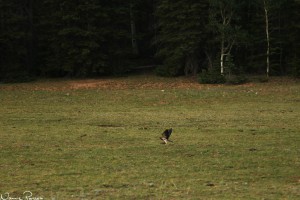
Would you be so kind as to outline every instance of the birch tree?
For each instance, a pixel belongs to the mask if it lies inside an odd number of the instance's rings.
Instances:
[[[226,56],[230,55],[231,51],[233,47],[236,43],[237,37],[238,31],[239,33],[239,28],[233,24],[234,12],[235,12],[236,2],[233,0],[209,0],[210,4],[209,25],[212,31],[215,35],[215,39],[219,44],[219,49],[220,55],[219,59],[220,67],[220,72],[223,76],[224,75],[225,69],[224,63],[226,58]]]
[[[266,73],[267,77],[269,77],[270,65],[270,41],[269,24],[269,0],[263,0],[263,5],[265,17],[265,26],[266,40],[267,44],[266,59]]]
[[[138,55],[139,53],[138,45],[137,41],[136,26],[135,22],[134,9],[133,10],[134,6],[132,0],[130,2],[130,20],[131,34],[132,50],[134,55]]]

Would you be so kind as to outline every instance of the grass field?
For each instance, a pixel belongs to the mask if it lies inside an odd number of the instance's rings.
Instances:
[[[173,79],[143,76],[125,78],[85,80],[44,80],[33,83],[13,84],[0,84],[0,194],[7,198],[25,197],[24,191],[32,191],[32,197],[55,200],[64,199],[300,199],[300,81],[283,78],[273,78],[267,83],[250,83],[239,86],[201,85],[187,78],[177,78]],[[174,129],[171,138],[174,142],[164,146],[159,139],[161,131],[170,127]]]

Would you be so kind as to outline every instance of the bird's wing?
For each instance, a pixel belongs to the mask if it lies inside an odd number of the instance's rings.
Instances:
[[[166,129],[162,134],[161,140],[162,139],[164,138],[168,140],[172,132],[172,128],[170,129]]]
[[[167,128],[162,134],[162,138],[167,138],[168,132]]]
[[[166,131],[165,129],[166,135],[166,139],[169,139],[170,135],[171,137],[172,129],[167,129]]]

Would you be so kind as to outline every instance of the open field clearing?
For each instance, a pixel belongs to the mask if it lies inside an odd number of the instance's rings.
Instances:
[[[220,85],[200,85],[194,80],[186,78],[163,78],[142,75],[128,78],[81,80],[45,80],[32,83],[14,84],[0,84],[0,195],[14,197],[22,197],[24,191],[31,191],[33,196],[45,199],[207,199],[300,199],[300,80],[281,78],[273,78],[267,83],[250,83],[238,86]],[[174,128],[170,139],[174,142],[164,146],[159,139],[161,133],[167,128]]]

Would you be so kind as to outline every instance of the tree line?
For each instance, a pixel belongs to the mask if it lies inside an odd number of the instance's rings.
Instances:
[[[300,37],[300,0],[127,0],[38,0],[0,0],[0,79],[42,76],[53,77],[70,76],[77,77],[119,74],[123,74],[138,66],[157,65],[156,73],[163,76],[171,76],[195,74],[207,71],[213,71],[221,75],[245,73],[259,73],[267,76],[292,74],[298,76],[300,75],[299,41]]]

